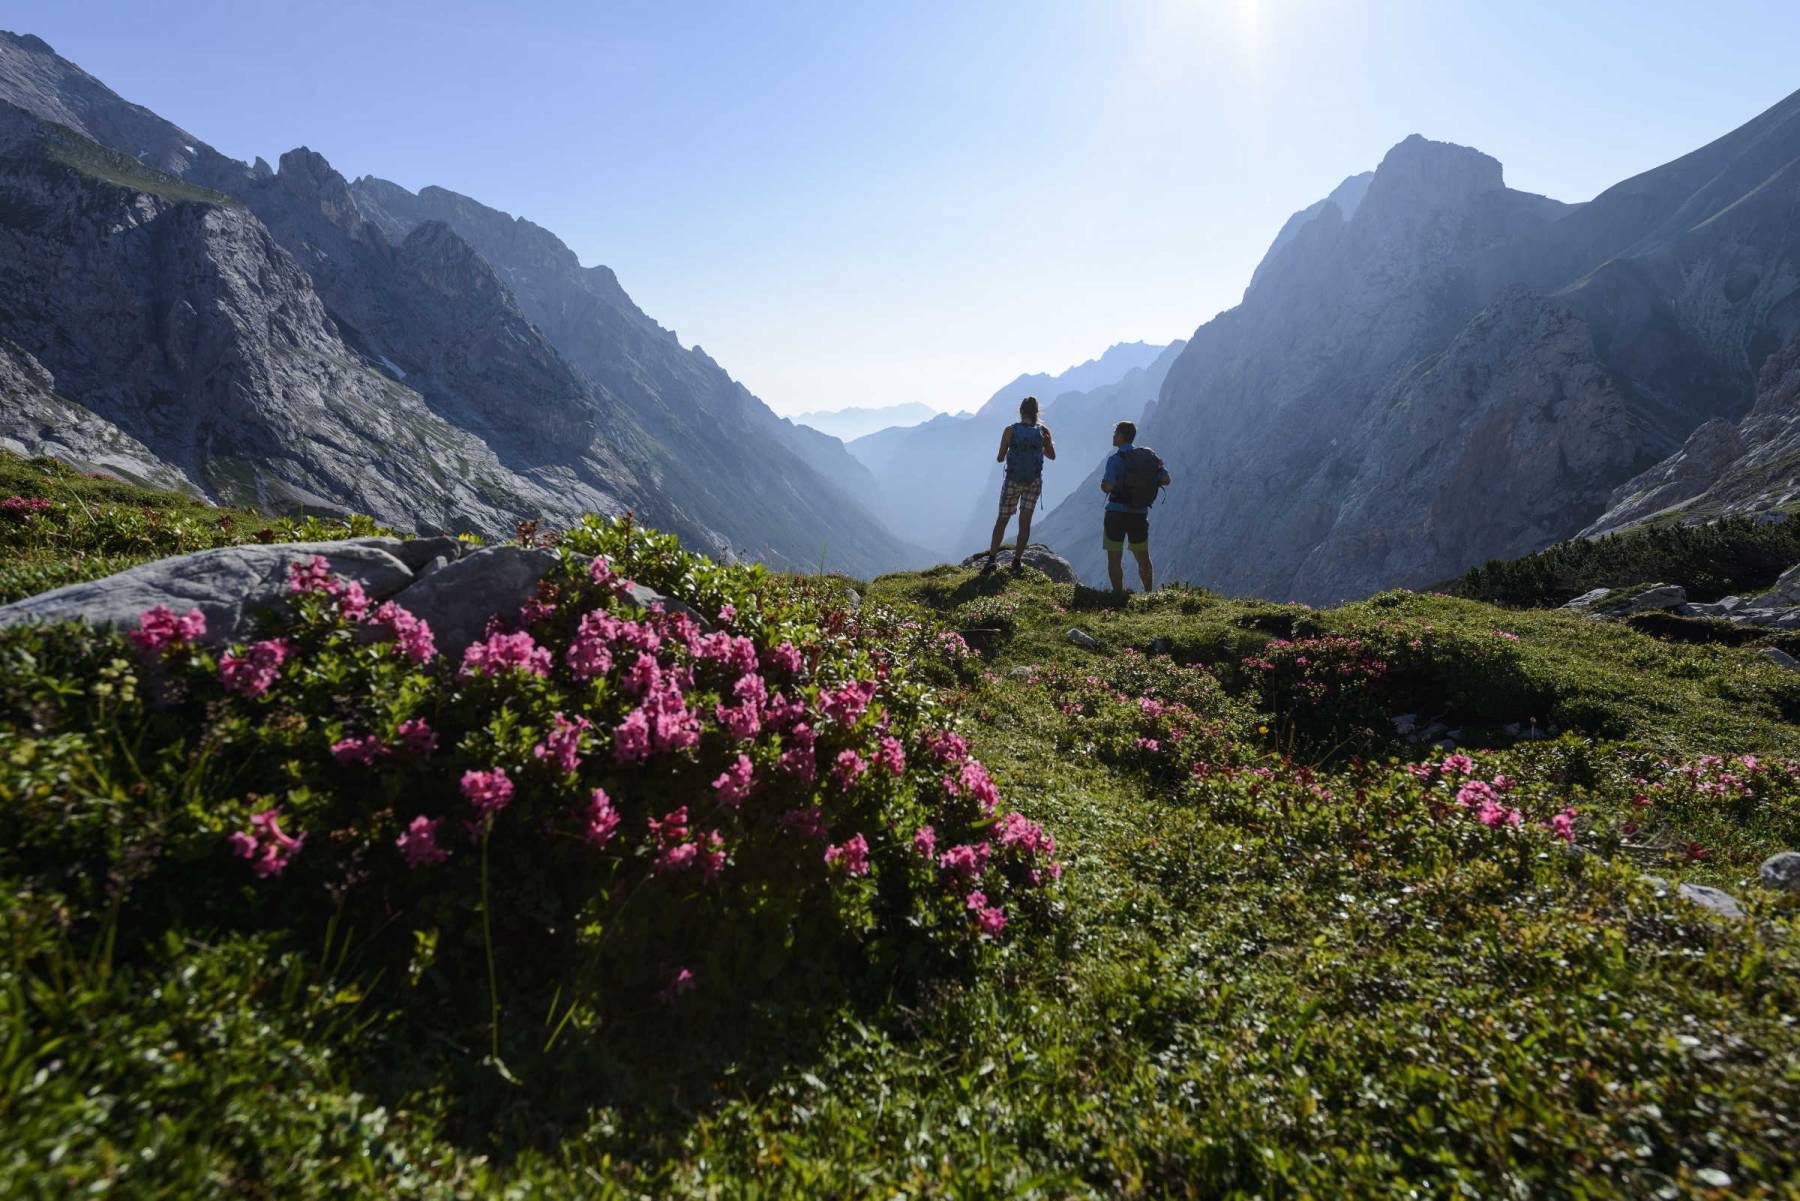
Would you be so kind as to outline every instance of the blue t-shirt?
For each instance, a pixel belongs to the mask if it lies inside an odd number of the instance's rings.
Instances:
[[[1124,453],[1134,449],[1133,443],[1118,448],[1105,463],[1103,479],[1116,490],[1123,485],[1125,473]],[[1105,507],[1105,511],[1135,514],[1148,514],[1149,507],[1131,506],[1116,500],[1109,499]]]

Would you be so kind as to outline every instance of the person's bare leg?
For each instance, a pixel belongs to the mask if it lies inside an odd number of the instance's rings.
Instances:
[[[1147,544],[1138,544],[1131,547],[1136,560],[1140,579],[1144,593],[1148,594],[1153,591],[1153,574],[1152,563]]]
[[[1023,556],[1028,543],[1033,513],[1032,509],[1020,508],[1018,534],[1014,561],[1012,567],[1015,572],[1022,570],[1024,563]]]
[[[1116,593],[1123,592],[1122,550],[1108,547],[1106,552],[1108,572],[1112,590]]]
[[[991,566],[1001,546],[1009,519],[1009,515],[1003,514],[997,520],[992,535],[990,547],[987,557],[989,566]]]

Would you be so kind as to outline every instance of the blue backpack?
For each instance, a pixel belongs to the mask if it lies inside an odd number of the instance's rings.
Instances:
[[[1023,484],[1041,479],[1044,459],[1044,442],[1042,428],[1034,423],[1019,422],[1012,426],[1012,435],[1006,458],[1006,474],[1009,481]]]

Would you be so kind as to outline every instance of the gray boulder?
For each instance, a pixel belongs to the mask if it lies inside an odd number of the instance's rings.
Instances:
[[[1747,915],[1734,897],[1724,891],[1709,886],[1684,883],[1677,888],[1677,895],[1723,917],[1734,919],[1744,919]]]
[[[468,645],[481,638],[489,618],[497,614],[511,616],[536,595],[539,581],[558,563],[558,556],[548,550],[499,545],[479,549],[424,576],[397,598],[396,602],[430,625],[440,652],[455,660]]]
[[[1067,632],[1066,637],[1069,642],[1085,649],[1095,650],[1099,648],[1099,643],[1093,636],[1078,628],[1070,628]]]
[[[1686,590],[1680,585],[1657,584],[1630,598],[1618,611],[1621,616],[1656,610],[1672,609],[1686,604]]]
[[[207,620],[205,643],[216,646],[253,636],[261,613],[280,610],[288,593],[288,565],[317,555],[324,558],[332,572],[359,583],[373,601],[389,598],[413,582],[414,574],[399,554],[413,554],[400,539],[380,539],[236,546],[203,551],[143,564],[103,579],[70,585],[0,607],[0,626],[76,620],[122,629],[136,628],[143,611],[161,605],[181,614],[198,607]]]
[[[1591,612],[1593,608],[1610,595],[1612,589],[1604,588],[1597,588],[1572,599],[1561,606],[1561,609],[1585,613]]]
[[[1757,651],[1760,655],[1776,665],[1792,671],[1800,671],[1800,662],[1786,652],[1776,647],[1766,647]]]
[[[1077,582],[1075,570],[1069,561],[1045,545],[1034,543],[1027,545],[1023,554],[1024,566],[1040,571],[1054,582],[1071,584]],[[1015,547],[1007,546],[996,555],[997,568],[1010,569],[1017,554]],[[983,565],[986,559],[986,552],[979,552],[965,558],[960,565],[965,568],[977,568]]]
[[[1771,856],[1763,862],[1758,873],[1765,887],[1795,892],[1800,892],[1800,852],[1784,851]]]

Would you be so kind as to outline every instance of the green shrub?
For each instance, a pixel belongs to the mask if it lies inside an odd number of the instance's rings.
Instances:
[[[1800,518],[1765,524],[1741,515],[1702,525],[1657,524],[1591,539],[1560,543],[1539,552],[1511,561],[1491,560],[1444,587],[1458,596],[1514,607],[1554,607],[1596,588],[1614,588],[1654,582],[1683,585],[1692,600],[1709,601],[1731,594],[1765,590],[1783,570],[1800,562]]]

